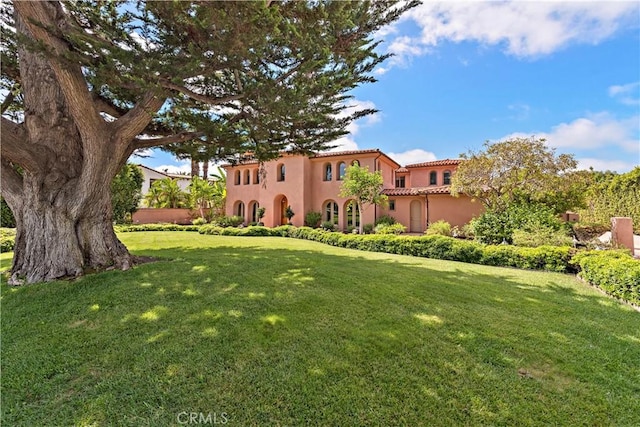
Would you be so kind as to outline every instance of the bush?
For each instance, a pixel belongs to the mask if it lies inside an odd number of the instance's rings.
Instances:
[[[222,216],[215,221],[218,226],[223,227],[236,227],[244,223],[244,218],[239,216]]]
[[[203,225],[207,223],[207,221],[203,218],[199,217],[193,220],[192,219],[192,224],[195,225]]]
[[[558,231],[548,228],[543,228],[539,230],[531,232],[522,230],[515,230],[513,233],[513,244],[517,246],[530,247],[536,247],[545,245],[554,246],[572,246],[573,242],[572,238],[568,236],[562,231]]]
[[[573,257],[571,262],[580,267],[580,271],[579,276],[593,285],[600,288],[609,294],[636,305],[640,305],[640,261],[633,259],[626,250],[609,250],[605,251],[587,251],[579,253]]]
[[[324,221],[323,223],[322,221],[321,227],[323,230],[332,231],[335,229],[335,224],[331,221]]]
[[[509,243],[513,243],[513,234],[515,230],[521,230],[527,232],[535,232],[541,229],[550,229],[554,231],[559,231],[564,229],[565,225],[557,216],[551,208],[542,204],[530,203],[524,204],[515,204],[510,206],[505,210],[500,212],[490,211],[486,211],[478,218],[471,221],[473,228],[473,232],[476,238],[483,243],[490,244],[499,244],[503,242]]]
[[[0,228],[0,252],[10,252],[14,250],[15,244],[16,228]]]
[[[305,219],[304,221],[305,225],[313,228],[317,228],[318,227],[320,223],[322,218],[322,214],[319,212],[310,211],[305,215]]]
[[[393,217],[389,215],[383,215],[376,219],[375,224],[377,226],[381,224],[388,225],[392,225],[396,223],[397,223],[396,219]]]
[[[406,227],[400,223],[388,224],[381,223],[375,227],[375,234],[394,234],[398,235],[403,233],[406,231]]]
[[[15,228],[16,224],[15,219],[13,213],[4,199],[0,197],[0,227]]]
[[[376,225],[368,223],[370,224],[364,224],[363,227],[363,233],[366,234],[371,234],[374,232],[374,228],[375,226]]]
[[[434,235],[451,236],[452,232],[451,225],[447,222],[443,220],[439,220],[429,225],[424,234],[430,235]]]

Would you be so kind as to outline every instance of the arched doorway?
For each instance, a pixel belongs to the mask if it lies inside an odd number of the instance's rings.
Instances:
[[[286,216],[286,210],[289,205],[286,196],[282,196],[282,198],[280,202],[280,212],[281,220],[280,225],[284,225],[288,224],[288,219]]]
[[[422,232],[422,203],[417,200],[413,200],[410,205],[410,232]]]

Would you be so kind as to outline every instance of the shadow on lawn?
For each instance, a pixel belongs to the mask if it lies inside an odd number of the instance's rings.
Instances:
[[[629,366],[640,341],[639,330],[630,328],[638,314],[603,295],[580,291],[580,284],[568,276],[485,267],[393,256],[373,260],[352,250],[337,256],[316,251],[236,246],[207,248],[173,248],[140,251],[162,260],[122,272],[104,272],[69,282],[31,286],[9,291],[3,286],[3,311],[7,318],[27,300],[39,308],[42,325],[37,333],[62,335],[59,346],[27,357],[63,360],[69,353],[78,354],[73,379],[37,368],[35,372],[12,372],[16,352],[4,353],[17,345],[12,332],[30,327],[28,312],[3,323],[3,396],[15,396],[4,403],[4,421],[19,424],[23,414],[11,411],[17,402],[31,402],[32,411],[56,418],[56,406],[70,404],[76,389],[90,390],[82,398],[92,402],[104,399],[114,407],[84,407],[103,423],[135,411],[148,424],[171,424],[175,412],[200,405],[247,413],[250,420],[265,414],[252,407],[285,396],[293,403],[280,421],[289,425],[304,408],[321,409],[327,402],[298,396],[301,386],[315,388],[329,395],[342,387],[358,412],[358,393],[379,388],[379,383],[398,381],[403,387],[385,391],[374,399],[406,389],[442,393],[429,382],[440,376],[445,389],[468,386],[462,378],[481,385],[493,371],[514,379],[546,381],[545,385],[527,385],[533,402],[541,387],[561,394],[587,380],[564,364],[578,361],[587,373],[604,366]],[[51,396],[29,395],[20,377],[58,382],[56,405],[42,409]],[[461,403],[450,405],[457,422],[487,421]],[[126,400],[107,400],[119,383],[137,385]],[[137,399],[149,403],[151,409],[137,408]],[[410,359],[410,369],[402,370],[402,362]],[[416,391],[410,399],[427,399]],[[202,391],[201,399],[192,395]],[[157,406],[166,411],[158,415]]]

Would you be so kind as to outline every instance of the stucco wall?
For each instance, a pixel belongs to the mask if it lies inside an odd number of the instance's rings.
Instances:
[[[138,224],[161,223],[170,223],[187,225],[192,223],[191,220],[199,216],[198,212],[193,211],[189,209],[178,209],[160,208],[156,209],[152,208],[141,208],[132,215],[132,219],[133,223]]]

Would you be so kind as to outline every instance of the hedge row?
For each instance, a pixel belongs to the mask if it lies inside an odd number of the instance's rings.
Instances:
[[[640,306],[640,261],[633,259],[626,250],[608,250],[606,251],[588,251],[579,253],[574,256],[572,262],[580,267],[580,271],[579,276],[590,283],[602,289],[606,292],[616,297]]]
[[[175,224],[166,223],[162,224],[140,224],[118,225],[113,226],[116,232],[127,232],[150,231],[198,231],[201,226],[195,225],[181,225]]]
[[[315,241],[339,247],[368,251],[407,255],[488,265],[561,272],[571,272],[576,270],[570,262],[573,251],[570,247],[556,247],[544,246],[536,248],[525,248],[505,245],[495,246],[484,245],[477,242],[436,235],[423,236],[371,235],[346,234],[307,227],[282,226],[274,228],[260,227],[228,228],[206,225],[199,228],[200,234],[242,236],[281,236]]]

